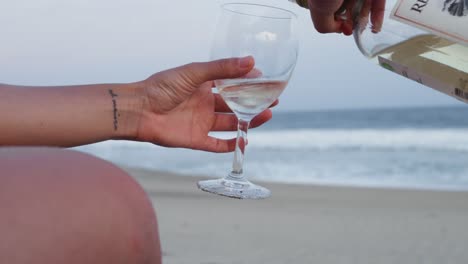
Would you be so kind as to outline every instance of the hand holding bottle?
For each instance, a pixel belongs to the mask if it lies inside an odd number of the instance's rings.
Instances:
[[[358,47],[362,53],[376,63],[393,72],[454,97],[468,104],[468,32],[465,27],[468,20],[468,9],[458,1],[447,1],[443,2],[431,1],[395,0],[291,0],[305,8],[309,8],[314,25],[318,31],[322,33],[341,32],[347,35],[353,33]]]
[[[317,31],[321,33],[342,33],[346,35],[352,35],[354,24],[352,14],[353,7],[356,5],[357,0],[295,0],[298,4],[310,10],[312,21]],[[363,5],[360,14],[361,17],[369,17],[374,27],[374,32],[379,32],[383,22],[386,0],[367,0],[365,1],[361,1]]]

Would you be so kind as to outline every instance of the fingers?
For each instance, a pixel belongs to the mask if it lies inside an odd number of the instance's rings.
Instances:
[[[309,0],[309,6],[312,19],[314,25],[316,29],[319,33],[330,33],[334,32],[341,33],[342,29],[341,28],[344,21],[335,19],[335,14],[340,7],[343,3],[343,0]]]
[[[243,78],[250,79],[259,78],[263,76],[263,74],[259,69],[255,68],[253,68],[253,69],[246,74],[247,75],[242,76]]]
[[[183,68],[186,72],[186,76],[191,79],[193,83],[200,85],[208,81],[220,79],[228,79],[237,78],[243,76],[252,70],[254,63],[254,59],[250,56],[240,58],[234,58],[224,59],[207,62],[193,63],[183,66]]]
[[[235,150],[236,138],[228,139],[221,139],[209,136],[208,136],[203,144],[198,145],[193,147],[195,149],[212,152],[221,153],[231,152]],[[213,127],[211,131],[237,131],[237,117],[233,114],[217,114],[217,118]],[[272,114],[271,110],[267,109],[258,115],[252,120],[250,124],[250,128],[258,127],[268,121],[272,118]]]
[[[211,131],[236,131],[237,129],[238,120],[236,116],[233,114],[223,113],[219,113],[217,114],[216,115],[216,119],[211,129]],[[250,123],[250,128],[254,128],[260,126],[268,121],[272,118],[272,112],[269,108],[255,117]]]
[[[211,129],[211,131],[233,131],[237,130],[237,127],[238,119],[234,114],[224,113],[218,113],[217,115],[216,113],[216,118],[214,123]]]
[[[270,106],[270,108],[274,107],[279,104],[279,99],[276,99]]]
[[[344,3],[345,13],[345,18],[337,18],[341,20],[342,20],[341,29],[342,33],[347,36],[352,35],[353,31],[354,23],[353,14],[353,10],[356,3],[356,0],[348,0]]]
[[[198,146],[194,146],[194,150],[195,149],[212,152],[221,153],[231,152],[235,150],[236,138],[228,139],[221,139],[209,136],[208,136],[203,144]],[[213,128],[212,131],[237,131],[237,117],[232,114],[218,114],[217,119]],[[268,121],[272,118],[272,114],[271,110],[267,109],[253,119],[250,124],[250,128],[258,127]]]
[[[235,150],[236,140],[235,138],[231,139],[221,139],[208,136],[206,140],[203,144],[199,146],[195,146],[195,149],[200,150],[218,153],[222,153],[231,152]]]
[[[215,112],[222,113],[227,113],[232,112],[232,111],[223,99],[220,94],[214,94],[215,102]]]
[[[385,7],[385,0],[366,0],[362,2],[361,7],[357,7],[360,9],[359,14],[359,20],[368,21],[370,16],[371,27],[372,33],[378,33],[381,29],[384,17]],[[353,9],[356,8],[356,0],[347,0],[345,6],[346,4],[346,17],[343,21],[341,28],[343,34],[347,35],[351,35],[353,32],[354,23],[354,19],[352,16]]]
[[[258,115],[252,120],[250,124],[250,128],[253,128],[258,127],[270,120],[272,117],[272,112],[269,108]]]
[[[386,0],[374,0],[373,2],[372,0],[371,15],[372,31],[373,33],[377,33],[381,30],[384,18],[385,10],[385,4]]]

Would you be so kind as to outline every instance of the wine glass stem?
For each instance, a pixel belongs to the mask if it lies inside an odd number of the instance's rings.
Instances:
[[[237,135],[236,146],[234,154],[234,158],[233,162],[232,171],[229,175],[229,177],[235,180],[240,181],[246,181],[245,177],[243,173],[243,166],[245,151],[247,140],[247,134],[250,122],[239,118],[238,121],[238,131]]]

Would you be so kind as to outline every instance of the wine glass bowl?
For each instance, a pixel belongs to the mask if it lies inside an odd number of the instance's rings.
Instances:
[[[238,118],[238,133],[232,171],[225,178],[214,180],[200,181],[197,186],[204,191],[226,196],[243,199],[259,199],[268,197],[271,193],[268,189],[254,184],[247,180],[243,172],[243,163],[249,123],[254,117],[266,109],[278,98],[285,88],[295,67],[298,53],[298,42],[295,31],[295,25],[296,15],[290,11],[275,7],[249,3],[231,3],[222,5],[211,52],[211,60],[226,58],[252,56],[255,62],[254,68],[247,74],[239,78],[231,79],[216,80],[215,85],[219,93],[230,108]]]

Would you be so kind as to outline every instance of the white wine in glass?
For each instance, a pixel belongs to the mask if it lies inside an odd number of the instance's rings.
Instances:
[[[287,84],[287,81],[248,81],[238,84],[220,85],[218,88],[219,93],[230,108],[239,117],[245,116],[245,119],[249,119],[252,115],[255,116],[266,109],[280,96]]]
[[[268,108],[280,95],[287,85],[295,66],[298,53],[298,43],[294,29],[295,25],[296,15],[288,10],[264,5],[245,3],[229,3],[221,6],[221,11],[211,53],[211,59],[252,56],[255,61],[255,66],[251,72],[240,78],[232,79],[216,80],[215,84],[219,93],[238,119],[238,131],[232,171],[225,177],[221,179],[200,181],[197,186],[204,191],[230,197],[242,199],[258,199],[270,197],[271,193],[268,189],[254,184],[247,180],[243,170],[243,166],[248,127],[254,117]]]

